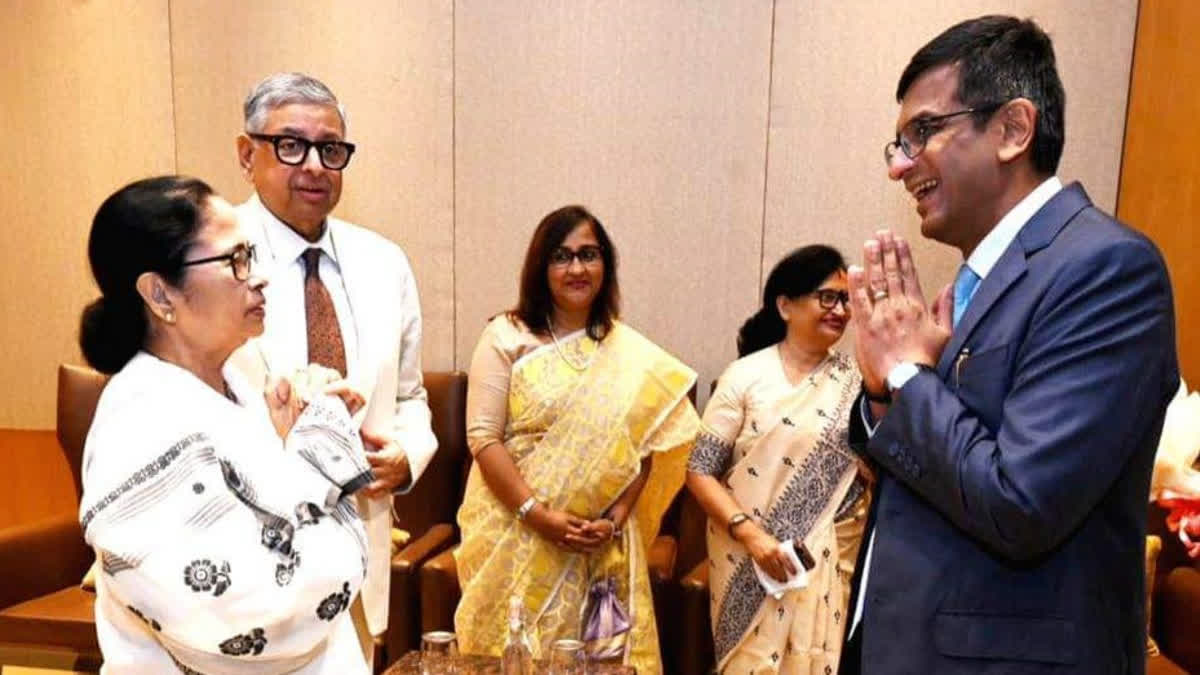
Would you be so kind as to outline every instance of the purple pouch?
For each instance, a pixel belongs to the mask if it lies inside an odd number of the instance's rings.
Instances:
[[[625,651],[626,636],[632,627],[627,610],[621,604],[617,596],[615,580],[611,577],[603,577],[592,582],[588,594],[588,603],[584,615],[582,637],[589,655],[596,659],[608,659],[622,657]]]

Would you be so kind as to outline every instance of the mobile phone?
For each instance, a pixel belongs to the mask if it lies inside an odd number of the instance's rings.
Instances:
[[[806,571],[810,571],[815,567],[816,563],[815,559],[802,541],[796,539],[792,541],[794,549],[801,563]]]

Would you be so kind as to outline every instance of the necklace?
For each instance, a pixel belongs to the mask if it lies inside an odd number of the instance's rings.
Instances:
[[[547,316],[547,324],[553,343],[555,349],[560,358],[569,366],[577,372],[581,372],[587,369],[591,364],[591,358],[587,358],[582,364],[578,364],[570,359],[562,348],[554,331],[552,320]]]

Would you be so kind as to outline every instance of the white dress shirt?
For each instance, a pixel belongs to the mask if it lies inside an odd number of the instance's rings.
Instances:
[[[315,247],[322,250],[319,266],[319,277],[330,293],[342,335],[347,363],[353,362],[358,356],[358,339],[351,306],[342,275],[330,228],[326,227],[318,242],[309,242],[264,208],[267,217],[263,217],[265,242],[270,251],[259,251],[259,260],[270,268],[262,270],[271,285],[275,285],[271,309],[273,321],[278,321],[284,334],[297,338],[277,343],[278,357],[282,365],[289,370],[300,369],[309,364],[304,281],[307,270],[302,256],[307,249]]]
[[[979,287],[1022,228],[1048,201],[1062,189],[1062,182],[1055,176],[1051,176],[1015,205],[978,244],[964,263],[980,277]],[[848,635],[853,635],[861,620],[873,551],[875,532],[873,527],[869,534],[868,547],[864,558],[862,574],[850,629]],[[872,420],[864,398],[860,411],[868,435],[873,435],[876,425]],[[900,389],[907,380],[896,383]]]

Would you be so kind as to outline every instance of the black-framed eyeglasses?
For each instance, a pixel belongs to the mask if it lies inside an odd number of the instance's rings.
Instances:
[[[840,302],[844,310],[849,308],[850,297],[848,291],[828,289],[818,289],[812,293],[817,299],[819,306],[824,310],[833,310]]]
[[[603,252],[600,246],[592,245],[585,245],[574,251],[566,247],[559,247],[552,252],[549,258],[549,262],[551,266],[560,267],[566,267],[570,265],[574,259],[578,259],[584,266],[595,264],[601,261],[603,256]]]
[[[235,279],[243,282],[249,278],[253,262],[257,260],[255,244],[241,243],[228,253],[199,259],[184,261],[181,266],[190,266],[220,261],[228,263],[232,269]]]
[[[258,140],[272,143],[276,157],[281,163],[294,166],[303,164],[311,148],[316,147],[320,163],[326,168],[332,170],[342,170],[347,166],[356,148],[353,143],[341,141],[313,141],[300,137],[289,135],[277,135],[246,132],[249,137]]]
[[[913,119],[903,127],[894,140],[885,143],[884,154],[885,163],[890,166],[898,150],[910,159],[914,159],[922,153],[928,141],[933,135],[946,128],[946,122],[953,118],[965,115],[976,114],[983,115],[992,113],[1003,106],[1005,102],[997,102],[941,115]]]

